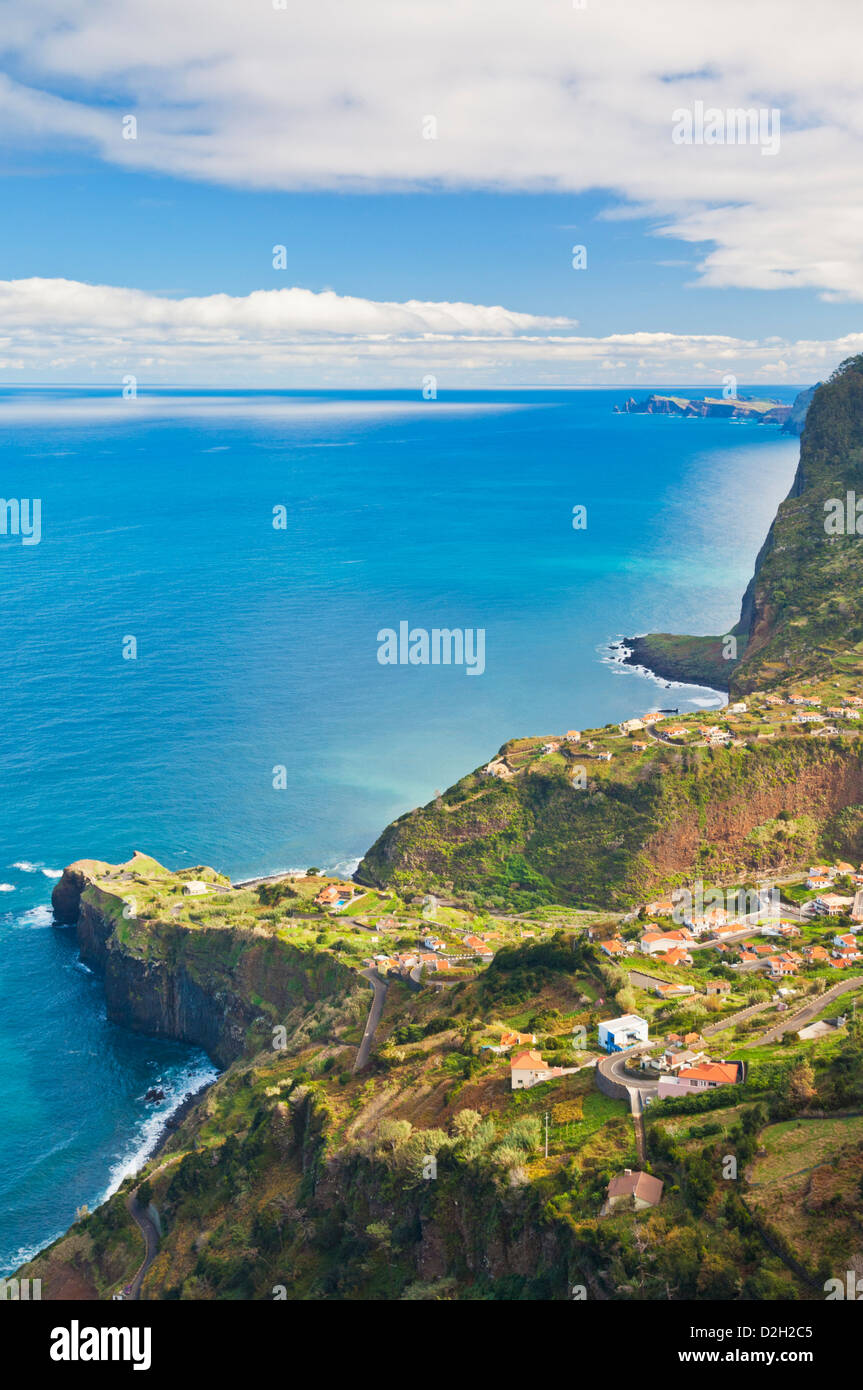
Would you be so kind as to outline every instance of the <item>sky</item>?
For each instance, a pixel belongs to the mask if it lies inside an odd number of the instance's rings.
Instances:
[[[808,384],[863,347],[863,92],[859,79],[863,8],[850,0],[498,0],[40,0],[0,0],[0,384],[114,384],[131,372],[144,384],[416,388],[431,373],[440,388],[678,384],[718,386],[729,372],[747,383]]]

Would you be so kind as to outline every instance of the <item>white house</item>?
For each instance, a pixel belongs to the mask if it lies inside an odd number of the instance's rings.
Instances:
[[[513,1056],[511,1060],[511,1089],[529,1088],[538,1083],[550,1079],[552,1073],[539,1052],[532,1049],[528,1049]]]
[[[691,943],[691,936],[689,932],[681,930],[675,930],[662,933],[654,932],[646,932],[642,937],[639,943],[640,953],[651,956],[664,953],[677,948],[684,948]]]
[[[677,1076],[664,1076],[660,1078],[657,1093],[659,1099],[694,1093],[724,1085],[739,1083],[743,1078],[743,1068],[740,1062],[715,1062],[707,1061],[696,1066],[681,1068]]]
[[[442,951],[445,947],[445,943],[441,940],[432,935],[427,935],[423,940],[423,944],[428,950],[435,951]]]
[[[601,1022],[598,1028],[599,1045],[610,1053],[620,1051],[640,1042],[649,1042],[647,1021],[636,1015],[628,1014],[621,1017]]]
[[[209,890],[209,886],[205,881],[195,880],[189,880],[183,886],[183,895],[199,895],[206,894]]]
[[[832,893],[826,893],[821,895],[814,900],[814,907],[817,913],[830,916],[837,916],[846,911],[850,912],[854,904],[854,898]]]

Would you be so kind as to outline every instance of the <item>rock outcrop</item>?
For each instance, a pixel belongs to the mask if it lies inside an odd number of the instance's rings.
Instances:
[[[116,866],[86,859],[67,866],[52,895],[56,921],[75,925],[82,962],[103,976],[109,1019],[137,1032],[179,1040],[202,1048],[221,1066],[239,1057],[253,1040],[249,1031],[258,1028],[257,1046],[273,1024],[282,1023],[293,1010],[360,988],[355,973],[328,953],[295,946],[263,924],[248,927],[194,924],[174,918],[181,906],[184,880],[206,877],[224,893],[231,893],[228,880],[201,866],[175,875],[139,853],[125,865]],[[156,903],[152,902],[154,886],[159,889]]]

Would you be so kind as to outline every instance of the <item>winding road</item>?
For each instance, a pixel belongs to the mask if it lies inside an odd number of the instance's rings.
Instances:
[[[145,1245],[145,1256],[130,1284],[123,1291],[125,1300],[138,1300],[144,1277],[152,1264],[158,1251],[159,1233],[147,1209],[140,1206],[137,1199],[138,1188],[134,1188],[129,1194],[126,1205],[130,1215],[140,1229]]]
[[[807,1002],[803,1007],[792,1013],[780,1023],[765,1033],[743,1044],[743,1048],[767,1044],[778,1041],[785,1033],[797,1031],[813,1019],[824,1007],[835,999],[846,993],[863,986],[863,976],[843,980]]]
[[[388,987],[372,967],[359,972],[371,985],[374,993],[365,1028],[353,1068],[355,1073],[362,1069],[367,1063],[375,1031],[380,1021]]]

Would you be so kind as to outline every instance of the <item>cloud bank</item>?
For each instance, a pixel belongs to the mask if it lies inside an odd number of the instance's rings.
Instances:
[[[719,384],[728,372],[745,382],[807,382],[827,374],[842,358],[863,351],[863,332],[832,340],[743,339],[727,335],[636,331],[597,337],[579,335],[575,320],[513,312],[503,307],[463,303],[381,302],[300,288],[258,291],[245,296],[214,295],[173,299],[132,288],[95,285],[62,279],[0,280],[0,373],[3,381],[120,381],[130,373],[142,384],[201,383],[277,386],[338,385],[384,385],[419,390],[424,376],[436,375],[441,389],[501,384],[551,386],[675,381],[680,384]]]

